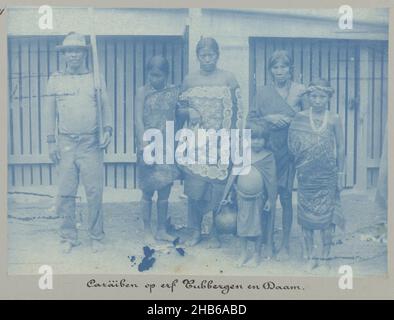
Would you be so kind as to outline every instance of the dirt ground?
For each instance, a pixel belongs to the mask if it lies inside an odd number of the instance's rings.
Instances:
[[[91,253],[85,225],[87,219],[86,204],[82,193],[77,208],[78,216],[82,217],[79,229],[79,236],[82,243],[69,254],[62,254],[57,230],[61,220],[55,215],[54,204],[54,188],[20,188],[9,190],[8,213],[8,254],[9,274],[37,274],[39,267],[44,264],[51,265],[55,274],[140,274],[138,266],[142,259],[144,243],[138,191],[106,189],[104,200],[106,241],[104,251],[99,253]],[[368,194],[345,190],[342,195],[342,202],[347,222],[347,229],[345,233],[337,229],[332,250],[331,272],[318,267],[312,271],[306,271],[302,258],[302,242],[300,229],[294,217],[291,241],[291,257],[286,260],[265,260],[256,268],[237,268],[235,263],[239,254],[238,240],[232,235],[222,235],[222,247],[218,249],[208,249],[206,238],[196,247],[190,248],[179,245],[184,251],[178,250],[171,244],[155,242],[148,245],[155,250],[153,267],[142,273],[149,274],[193,275],[238,275],[337,276],[339,266],[345,264],[353,266],[353,276],[385,275],[387,271],[387,248],[386,211],[376,205],[373,200],[374,190],[369,191]],[[173,188],[170,200],[169,212],[172,223],[180,235],[187,233],[186,225],[186,198],[182,196],[181,188],[178,186]],[[281,239],[281,213],[279,209],[276,221],[276,242]],[[204,219],[204,231],[208,231],[211,218],[208,214]],[[320,235],[315,234],[316,252],[320,252]],[[136,259],[131,263],[131,256]]]

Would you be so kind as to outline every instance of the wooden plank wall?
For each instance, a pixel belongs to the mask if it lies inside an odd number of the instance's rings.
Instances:
[[[384,136],[387,120],[388,111],[387,107],[388,59],[388,50],[386,42],[373,41],[369,41],[362,44],[368,49],[368,61],[370,73],[369,97],[370,95],[369,106],[367,116],[368,121],[367,130],[367,169],[368,167],[367,180],[368,186],[376,186],[379,173],[380,160],[383,150]]]
[[[65,65],[62,55],[55,51],[55,47],[62,42],[63,38],[55,36],[47,37],[9,37],[8,42],[9,83],[8,136],[8,158],[9,186],[49,185],[56,182],[56,170],[49,162],[47,152],[45,120],[43,121],[42,103],[46,88],[48,76],[55,71],[64,69]],[[184,40],[180,37],[174,37],[98,36],[98,50],[101,73],[105,76],[108,93],[113,106],[114,122],[114,133],[112,142],[106,151],[105,160],[105,185],[120,188],[136,188],[136,182],[134,127],[134,101],[136,89],[145,83],[146,77],[145,65],[150,57],[155,54],[163,54],[170,61],[170,83],[180,84],[186,71],[186,61],[183,50]],[[91,60],[89,56],[86,62],[91,67]]]
[[[357,114],[359,82],[358,67],[360,46],[365,44],[358,41],[342,40],[313,39],[275,38],[250,38],[250,100],[255,95],[256,87],[267,84],[272,80],[267,66],[269,57],[275,50],[282,49],[286,50],[292,55],[294,62],[294,71],[293,76],[294,80],[306,84],[318,78],[326,78],[336,90],[328,108],[341,116],[345,132],[346,166],[345,170],[346,176],[346,187],[353,187],[356,182],[357,156]],[[368,146],[370,162],[377,164],[380,158],[383,139],[384,121],[387,115],[387,42],[379,42],[379,45],[369,44],[373,53],[370,61],[374,66],[370,79],[371,79],[371,94],[374,98],[368,115],[369,127],[369,139]],[[377,182],[371,179],[369,186]],[[378,178],[375,172],[374,179]]]
[[[271,80],[266,66],[270,55],[277,49],[287,49],[294,58],[294,79],[306,84],[319,77],[327,78],[335,88],[335,95],[331,101],[330,108],[341,115],[346,132],[346,187],[352,187],[356,182],[357,154],[357,115],[359,46],[367,46],[369,51],[370,77],[369,94],[367,159],[368,163],[368,187],[376,184],[380,157],[382,153],[383,134],[387,117],[387,42],[375,41],[364,42],[341,40],[273,38],[250,38],[250,96],[254,95],[256,86],[266,84]],[[56,182],[56,171],[49,163],[45,138],[46,130],[42,112],[42,97],[45,92],[48,75],[65,67],[63,59],[55,50],[55,46],[62,42],[62,37],[10,37],[8,41],[9,87],[8,131],[9,179],[9,186],[30,185],[48,185]],[[147,61],[153,54],[162,53],[170,60],[170,82],[179,84],[187,70],[187,61],[184,54],[184,41],[179,37],[146,37],[118,36],[116,37],[98,37],[98,45],[100,66],[106,80],[108,92],[114,108],[114,133],[113,140],[106,153],[105,176],[105,185],[123,188],[136,188],[136,176],[134,160],[134,96],[137,87],[144,84],[146,76],[145,65]],[[86,64],[91,65],[90,58]]]

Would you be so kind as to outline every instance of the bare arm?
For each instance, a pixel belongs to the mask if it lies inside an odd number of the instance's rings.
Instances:
[[[179,100],[177,104],[175,114],[176,118],[177,128],[179,128],[183,127],[184,123],[188,120],[189,116],[189,110],[185,104],[185,101],[181,101]]]
[[[137,90],[135,101],[135,119],[136,129],[137,145],[139,151],[143,147],[143,143],[142,142],[144,130],[143,116],[144,104],[144,89],[145,88],[141,87]]]
[[[109,131],[112,135],[113,125],[113,116],[111,107],[109,102],[109,98],[107,92],[105,81],[103,77],[101,77],[101,93],[103,118],[102,117],[103,123],[103,127],[104,131]]]
[[[188,103],[184,100],[180,99],[178,102],[176,110],[176,118],[179,125],[180,126],[181,126],[185,123],[184,122],[188,120],[189,116],[189,110],[187,104]],[[188,89],[188,78],[186,75],[186,77],[183,81],[180,90],[180,94]]]
[[[56,123],[57,119],[56,104],[55,91],[53,87],[54,85],[53,80],[54,82],[53,76],[51,76],[51,77],[48,81],[47,91],[46,92],[44,100],[44,111],[47,130],[46,134],[49,140],[54,139],[56,134],[55,129],[56,131]]]
[[[56,91],[54,86],[55,77],[54,79],[52,75],[50,79],[49,78],[47,89],[44,100],[44,113],[47,129],[46,133],[47,135],[48,149],[49,157],[55,165],[59,163],[61,156],[57,143],[56,138],[57,111],[56,102]]]
[[[299,112],[308,109],[308,103],[309,105],[308,98],[308,97],[306,93],[307,87],[306,89],[305,85],[301,85],[300,88],[299,97],[300,95],[299,108]]]
[[[334,120],[334,126],[336,142],[337,158],[337,164],[339,172],[343,172],[344,170],[345,158],[345,150],[344,137],[342,123],[341,118],[337,115],[335,115]]]
[[[304,93],[301,98],[300,103],[300,111],[303,111],[308,109],[309,108],[309,104],[307,96],[308,95]]]
[[[201,121],[201,114],[195,109],[190,106],[187,99],[183,100],[182,101],[182,97],[178,102],[178,106],[176,112],[177,120],[179,125],[183,124],[187,120],[191,125],[195,125]],[[190,88],[189,77],[186,77],[183,82],[181,88],[181,92],[185,92],[186,91]]]
[[[235,89],[240,87],[238,82],[235,76],[235,75],[230,72],[228,72],[227,77],[227,84],[231,89]]]
[[[233,105],[237,107],[232,111],[237,113],[236,122],[236,126],[238,129],[242,129],[245,127],[244,110],[242,102],[241,89],[235,75],[229,72],[228,78],[227,80],[227,84],[234,92],[233,101]]]

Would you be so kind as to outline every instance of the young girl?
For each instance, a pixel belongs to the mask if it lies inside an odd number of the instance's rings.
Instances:
[[[241,254],[238,262],[238,266],[243,266],[248,262],[249,258],[247,248],[248,240],[254,242],[254,252],[251,260],[248,266],[256,266],[260,263],[261,253],[261,248],[263,236],[263,231],[266,232],[268,243],[273,251],[272,237],[273,235],[273,224],[275,212],[276,184],[276,171],[274,155],[264,147],[268,137],[268,132],[262,128],[252,130],[252,143],[251,147],[252,167],[248,174],[238,176],[235,187],[237,195],[238,214],[237,217],[237,234],[240,240],[241,248]],[[263,211],[269,212],[269,219],[264,219],[264,226],[263,223]]]
[[[310,105],[310,109],[298,113],[290,125],[288,138],[289,149],[294,156],[297,173],[298,187],[297,193],[298,201],[297,211],[298,221],[302,228],[306,253],[307,264],[309,269],[313,269],[318,265],[313,256],[313,236],[314,230],[320,230],[322,239],[322,259],[329,268],[328,263],[333,233],[335,225],[344,228],[344,220],[340,206],[339,193],[343,187],[345,153],[344,148],[343,131],[340,116],[328,111],[328,105],[334,91],[327,80],[321,79],[310,84],[306,92]]]
[[[150,165],[146,164],[143,158],[143,150],[145,145],[151,142],[143,142],[143,135],[146,130],[154,128],[161,130],[163,137],[163,141],[166,141],[165,136],[165,131],[166,121],[174,121],[176,105],[178,100],[179,92],[178,87],[166,85],[169,72],[169,64],[166,58],[162,56],[155,56],[150,59],[147,65],[148,76],[146,85],[138,89],[136,97],[136,130],[138,145],[138,183],[143,192],[143,196],[141,201],[145,234],[148,240],[152,238],[151,223],[152,199],[155,190],[158,194],[157,207],[157,231],[155,236],[156,240],[173,241],[174,237],[168,234],[166,228],[167,222],[168,200],[173,182],[178,176],[178,171],[175,164],[156,164]]]

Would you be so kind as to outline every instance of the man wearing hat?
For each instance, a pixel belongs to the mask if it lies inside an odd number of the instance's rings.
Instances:
[[[63,252],[69,253],[73,247],[79,245],[75,216],[76,198],[79,182],[84,186],[88,204],[88,231],[93,252],[101,250],[103,246],[102,241],[104,237],[102,204],[103,186],[103,151],[110,142],[112,131],[112,114],[107,95],[103,78],[101,77],[101,88],[103,137],[100,144],[98,110],[93,73],[86,68],[86,59],[89,49],[84,36],[71,31],[65,38],[62,45],[56,47],[64,56],[66,63],[65,71],[57,71],[50,76],[48,82],[45,107],[48,133],[47,139],[50,158],[58,167],[58,192],[56,209],[59,216],[64,217],[60,230]]]

